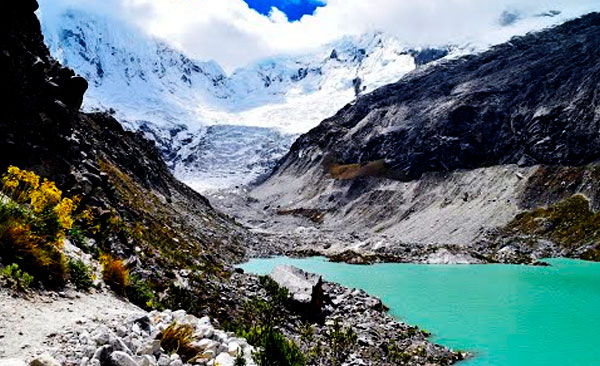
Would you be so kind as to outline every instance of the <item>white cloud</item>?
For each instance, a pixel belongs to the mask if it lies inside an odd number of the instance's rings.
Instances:
[[[282,23],[284,24],[288,22],[288,19],[286,14],[280,10],[275,7],[272,7],[270,12],[269,15],[270,20],[274,23]]]
[[[49,7],[58,10],[67,4],[78,7],[117,15],[155,36],[162,38],[183,50],[190,56],[200,59],[214,59],[229,70],[272,54],[302,52],[339,38],[344,35],[355,35],[374,30],[387,32],[414,46],[474,42],[496,43],[506,40],[511,36],[554,23],[559,19],[566,19],[580,15],[590,10],[600,10],[600,3],[596,0],[354,0],[328,0],[326,6],[318,8],[314,15],[308,15],[296,22],[288,22],[284,13],[274,8],[267,17],[251,10],[243,0],[42,0]],[[548,10],[562,10],[561,18],[526,20],[509,27],[500,27],[500,16],[504,11],[516,12],[526,17]]]

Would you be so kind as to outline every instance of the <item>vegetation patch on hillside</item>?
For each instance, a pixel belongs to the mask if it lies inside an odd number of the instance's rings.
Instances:
[[[390,169],[386,165],[384,159],[370,162],[350,164],[339,164],[335,163],[325,164],[324,162],[324,167],[330,178],[341,180],[350,180],[362,177],[380,177],[384,178],[395,179],[397,175]]]
[[[2,177],[0,185],[0,253],[5,264],[15,263],[20,269],[18,273],[27,273],[28,285],[35,280],[49,287],[60,287],[65,283],[68,273],[66,260],[62,250],[63,241],[67,233],[73,226],[73,220],[72,213],[77,205],[79,199],[62,197],[62,192],[50,181],[41,178],[31,171],[22,170],[12,165]]]
[[[258,352],[254,354],[254,359],[258,366],[306,366],[306,359],[295,342],[286,338],[280,330],[291,317],[289,310],[290,303],[288,290],[281,287],[269,277],[264,276],[259,279],[260,286],[265,289],[266,294],[265,298],[252,297],[242,306],[241,313],[236,319],[225,324],[226,328],[234,332],[239,336],[247,339],[250,344],[259,348]]]
[[[522,207],[529,209],[554,203],[565,199],[580,192],[584,192],[588,197],[592,198],[592,207],[599,207],[596,198],[600,192],[600,186],[596,183],[600,181],[600,166],[596,164],[581,166],[540,166],[536,170],[528,179],[527,185],[520,197]]]
[[[549,240],[568,249],[574,249],[586,245],[597,245],[600,239],[600,213],[595,212],[591,209],[589,200],[581,194],[576,194],[551,206],[538,208],[518,214],[503,230],[505,234],[519,234],[532,235],[539,238]],[[598,249],[595,254],[591,252],[587,254],[588,259],[595,258]]]

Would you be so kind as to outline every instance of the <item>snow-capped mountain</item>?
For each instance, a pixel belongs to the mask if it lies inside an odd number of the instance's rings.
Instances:
[[[224,123],[254,125],[275,128],[290,133],[302,133],[306,132],[353,100],[357,94],[371,91],[378,87],[395,81],[408,72],[414,70],[417,64],[428,62],[448,55],[448,49],[411,50],[396,39],[381,33],[370,33],[357,37],[347,37],[328,45],[310,54],[301,56],[280,56],[267,59],[237,70],[228,78],[227,83],[233,94],[211,108],[200,109],[201,119],[207,123]]]
[[[380,33],[366,34],[360,37],[348,37],[305,56],[278,56],[238,69],[228,76],[216,62],[200,62],[189,58],[160,41],[147,36],[140,31],[115,19],[75,9],[66,10],[57,16],[44,16],[44,2],[42,2],[41,20],[46,41],[53,55],[85,77],[91,83],[83,105],[86,110],[111,110],[128,129],[143,131],[161,150],[167,162],[178,177],[196,189],[228,186],[247,183],[267,172],[287,150],[297,135],[307,131],[354,99],[357,95],[394,81],[417,66],[444,56],[449,52],[444,49],[410,50],[397,40]]]
[[[41,2],[41,18],[45,40],[54,56],[86,78],[91,84],[84,101],[84,110],[112,110],[126,128],[143,131],[148,138],[155,141],[175,175],[196,189],[215,188],[247,183],[268,172],[278,159],[285,154],[297,135],[306,132],[353,100],[356,96],[397,80],[417,67],[447,56],[472,50],[471,46],[412,49],[393,37],[380,33],[370,33],[357,37],[346,37],[305,55],[283,55],[260,61],[237,70],[228,76],[217,63],[194,61],[168,45],[117,19],[74,8],[57,13],[48,0]]]

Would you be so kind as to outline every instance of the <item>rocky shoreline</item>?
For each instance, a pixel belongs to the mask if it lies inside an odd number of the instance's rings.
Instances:
[[[208,317],[196,317],[182,310],[146,311],[124,302],[105,288],[93,290],[91,295],[81,294],[71,289],[59,296],[54,292],[34,294],[28,298],[13,296],[6,290],[0,289],[4,304],[0,309],[3,328],[22,335],[30,341],[26,352],[10,351],[0,361],[1,366],[76,366],[205,366],[233,366],[237,356],[243,357],[247,366],[255,365],[252,354],[257,350],[244,339],[224,330],[228,326]],[[331,329],[338,322],[343,329],[352,329],[356,336],[356,342],[344,357],[344,365],[450,365],[468,357],[467,353],[453,351],[430,342],[428,332],[395,320],[381,301],[359,289],[350,289],[334,283],[321,282],[324,299],[322,314],[319,318],[308,319],[294,308],[286,308],[285,320],[278,328],[288,339],[293,340],[304,354],[309,355],[316,348],[325,349],[322,358],[309,359],[306,365],[328,365]],[[236,270],[232,273],[230,280],[221,290],[225,295],[236,293],[235,302],[229,309],[232,321],[240,316],[239,310],[252,298],[267,298],[268,294],[259,277]],[[167,352],[161,345],[160,336],[171,324],[187,324],[193,328],[192,344],[199,352],[199,357],[185,361],[173,351]],[[29,319],[32,306],[39,310],[39,325]],[[92,300],[104,304],[102,309],[94,309],[85,303]],[[56,317],[56,309],[65,310],[53,329],[52,317]],[[30,333],[39,328],[37,343],[32,344]],[[14,336],[9,332],[0,332],[1,338]],[[311,329],[310,342],[306,338],[306,329]],[[109,313],[103,309],[113,307]]]
[[[327,347],[326,334],[338,320],[342,326],[353,329],[357,336],[357,347],[350,352],[345,365],[450,365],[469,357],[468,353],[452,351],[445,347],[433,343],[428,340],[430,334],[426,331],[399,321],[390,315],[381,300],[368,294],[364,290],[348,288],[336,283],[323,281],[322,288],[325,299],[321,319],[308,321],[298,313],[288,312],[282,332],[301,346],[302,351],[308,354],[310,351],[302,337],[302,328],[309,324],[314,338],[313,344],[318,343],[323,347]],[[260,286],[258,277],[254,275],[236,273],[232,278],[232,284],[240,289],[248,299],[255,297],[265,298],[265,289]]]

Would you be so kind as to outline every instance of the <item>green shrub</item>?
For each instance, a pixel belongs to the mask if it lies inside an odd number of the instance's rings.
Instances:
[[[287,289],[278,285],[278,283],[268,276],[259,276],[259,283],[266,291],[272,302],[279,306],[287,306],[289,299],[289,293]]]
[[[311,328],[307,326],[301,327],[301,339],[306,348],[310,364],[338,366],[343,364],[348,358],[352,351],[356,349],[358,337],[351,327],[343,328],[336,318],[333,324],[325,330],[323,337],[314,342],[314,346],[310,347],[311,342],[315,340]]]
[[[226,326],[225,329],[233,331],[237,334],[236,335],[247,340],[250,345],[258,346],[261,342],[265,332],[265,328],[261,326],[252,326],[248,329],[242,328],[231,328]]]
[[[264,288],[267,294],[266,298],[253,297],[242,306],[241,313],[236,323],[230,323],[226,326],[239,336],[247,339],[248,343],[259,348],[253,357],[258,366],[297,366],[306,364],[306,359],[296,344],[288,339],[276,329],[283,323],[287,313],[287,307],[289,300],[288,290],[281,287],[269,277],[263,275],[259,280],[260,285]]]
[[[68,236],[71,241],[75,246],[79,248],[85,253],[90,254],[94,256],[98,256],[100,255],[98,246],[90,247],[86,240],[86,236],[88,235],[82,227],[78,225],[74,225],[72,229],[69,231]],[[84,212],[89,212],[88,210]]]
[[[149,309],[153,307],[154,294],[152,290],[147,281],[141,279],[139,275],[135,274],[129,275],[129,280],[126,287],[126,295],[129,300],[133,303],[143,308]]]
[[[267,300],[260,299],[256,297],[253,297],[242,306],[242,319],[246,324],[246,328],[251,327],[257,327],[272,328],[282,323],[282,321],[285,317],[285,309],[278,306],[278,304],[271,299]]]
[[[331,364],[335,366],[343,364],[350,354],[355,348],[357,344],[357,336],[351,327],[343,329],[338,320],[336,319],[330,329],[326,332],[329,344]]]
[[[266,329],[259,345],[260,347],[258,351],[253,355],[254,360],[258,366],[302,366],[306,364],[306,361],[304,356],[298,347],[294,342],[289,340],[278,331],[274,329]]]
[[[197,314],[201,314],[202,310],[206,308],[206,303],[204,303],[195,291],[191,289],[185,288],[178,283],[170,282],[165,297],[160,301],[160,305],[165,308],[172,309],[181,309],[186,310],[186,312]]]
[[[0,274],[8,284],[8,286],[14,290],[26,292],[28,291],[30,286],[34,279],[33,276],[29,275],[27,272],[23,272],[16,263],[6,266],[0,273]]]
[[[312,344],[315,338],[314,331],[313,327],[309,324],[311,323],[305,322],[307,323],[302,323],[299,327],[298,331],[300,334],[300,339],[304,344],[308,345]]]
[[[47,241],[43,238],[36,236],[28,224],[24,224],[24,219],[14,218],[15,217],[0,221],[0,251],[4,260],[9,263],[11,262],[18,263],[23,270],[28,272],[49,287],[54,288],[63,286],[67,275],[67,270],[65,258],[63,254],[55,244]],[[0,207],[1,212],[4,207]]]
[[[246,360],[243,355],[242,352],[238,352],[234,360],[234,362],[233,366],[246,366],[247,363]]]
[[[218,285],[220,281],[214,276],[198,271],[193,271],[187,277],[187,287],[176,281],[171,281],[168,286],[167,290],[161,297],[159,306],[170,309],[182,309],[191,314],[200,315],[210,315],[222,321],[227,319],[217,312],[210,313],[221,306],[227,306],[221,297]]]
[[[92,277],[90,271],[86,265],[81,260],[75,259],[69,259],[67,263],[69,271],[69,278],[70,282],[74,285],[77,290],[83,291],[87,291],[91,288],[93,284]]]

